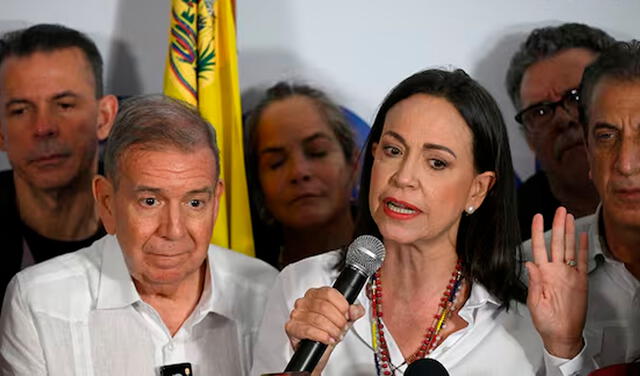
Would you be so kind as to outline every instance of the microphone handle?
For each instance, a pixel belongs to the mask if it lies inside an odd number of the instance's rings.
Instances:
[[[285,372],[292,371],[306,371],[311,373],[319,362],[327,347],[327,345],[320,342],[303,339],[300,343],[298,348],[285,368]],[[347,265],[335,282],[333,286],[338,291],[343,294],[349,304],[353,303],[367,280],[367,276],[361,271],[349,265]]]

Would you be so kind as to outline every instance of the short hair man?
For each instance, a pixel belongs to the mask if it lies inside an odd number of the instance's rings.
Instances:
[[[602,52],[595,62],[587,67],[582,78],[580,116],[583,124],[590,174],[602,201],[595,214],[576,220],[576,232],[588,232],[589,245],[588,274],[589,285],[588,306],[584,333],[586,340],[586,354],[594,360],[596,364],[588,364],[582,374],[587,374],[587,369],[640,360],[640,42],[619,42]],[[530,242],[526,242],[523,249],[526,255],[531,256]]]
[[[537,213],[541,213],[551,219],[557,207],[562,205],[577,218],[594,213],[598,200],[597,193],[588,177],[588,169],[577,108],[578,88],[584,68],[593,61],[601,50],[612,44],[614,40],[603,31],[583,24],[568,23],[559,26],[534,29],[512,59],[506,77],[506,86],[511,99],[518,112],[516,119],[520,123],[528,144],[540,164],[541,170],[523,183],[518,192],[518,209],[523,241],[529,239],[532,217]],[[550,222],[545,229],[550,229]]]
[[[24,375],[39,374],[59,375],[84,374],[150,375],[167,366],[179,367],[184,374],[184,363],[190,363],[192,375],[247,375],[251,364],[251,353],[268,290],[277,273],[275,269],[261,261],[209,244],[223,187],[219,174],[218,151],[213,128],[192,108],[170,98],[156,96],[130,99],[123,105],[106,146],[104,159],[106,177],[98,175],[93,179],[93,190],[102,220],[109,234],[89,247],[34,266],[18,273],[9,286],[0,324],[0,373]]]
[[[110,95],[103,95],[102,82],[102,60],[94,43],[82,33],[62,26],[43,24],[5,34],[0,41],[0,149],[7,153],[13,171],[0,171],[0,209],[3,219],[0,234],[3,244],[3,272],[0,278],[0,300],[11,277],[25,266],[85,247],[106,234],[97,215],[91,191],[91,180],[98,170],[98,142],[107,137],[117,110],[117,99]]]

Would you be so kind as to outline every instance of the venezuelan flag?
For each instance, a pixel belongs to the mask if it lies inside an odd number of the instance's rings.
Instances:
[[[221,159],[221,175],[226,187],[221,199],[219,213],[214,229],[211,243],[233,249],[242,253],[253,256],[254,248],[243,153],[241,109],[234,18],[231,0],[171,0],[171,8],[169,38],[169,49],[164,78],[164,94],[179,99],[197,106],[202,116],[210,122],[216,130]]]

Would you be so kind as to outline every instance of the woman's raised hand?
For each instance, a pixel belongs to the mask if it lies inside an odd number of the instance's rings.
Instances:
[[[570,359],[576,356],[583,347],[582,333],[585,323],[587,304],[587,253],[588,243],[586,233],[581,233],[577,255],[575,237],[575,221],[573,216],[567,213],[565,208],[561,207],[556,211],[552,227],[550,254],[547,252],[543,231],[543,218],[539,213],[534,216],[532,224],[532,247],[534,262],[526,262],[529,278],[529,289],[527,302],[535,327],[541,336],[547,351],[554,356]]]
[[[290,315],[290,319],[285,325],[285,330],[293,348],[297,350],[300,340],[305,339],[321,342],[329,346],[312,375],[319,375],[324,367],[333,348],[342,338],[350,324],[364,315],[364,309],[360,304],[349,305],[343,295],[332,287],[310,288],[302,298],[296,300],[294,307]]]

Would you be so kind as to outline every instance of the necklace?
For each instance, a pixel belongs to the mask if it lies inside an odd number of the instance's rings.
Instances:
[[[394,366],[391,361],[388,348],[385,337],[384,330],[382,304],[382,298],[383,296],[380,269],[375,273],[368,285],[368,292],[371,302],[371,306],[372,346],[374,350],[374,358],[378,375],[382,375],[386,376],[395,375],[395,370],[405,364],[409,364],[428,355],[439,345],[442,340],[440,333],[444,327],[450,315],[456,308],[455,304],[463,281],[461,261],[458,260],[455,267],[448,284],[441,298],[437,313],[433,317],[432,325],[426,330],[424,338],[420,346],[414,353],[410,355],[398,366]]]

